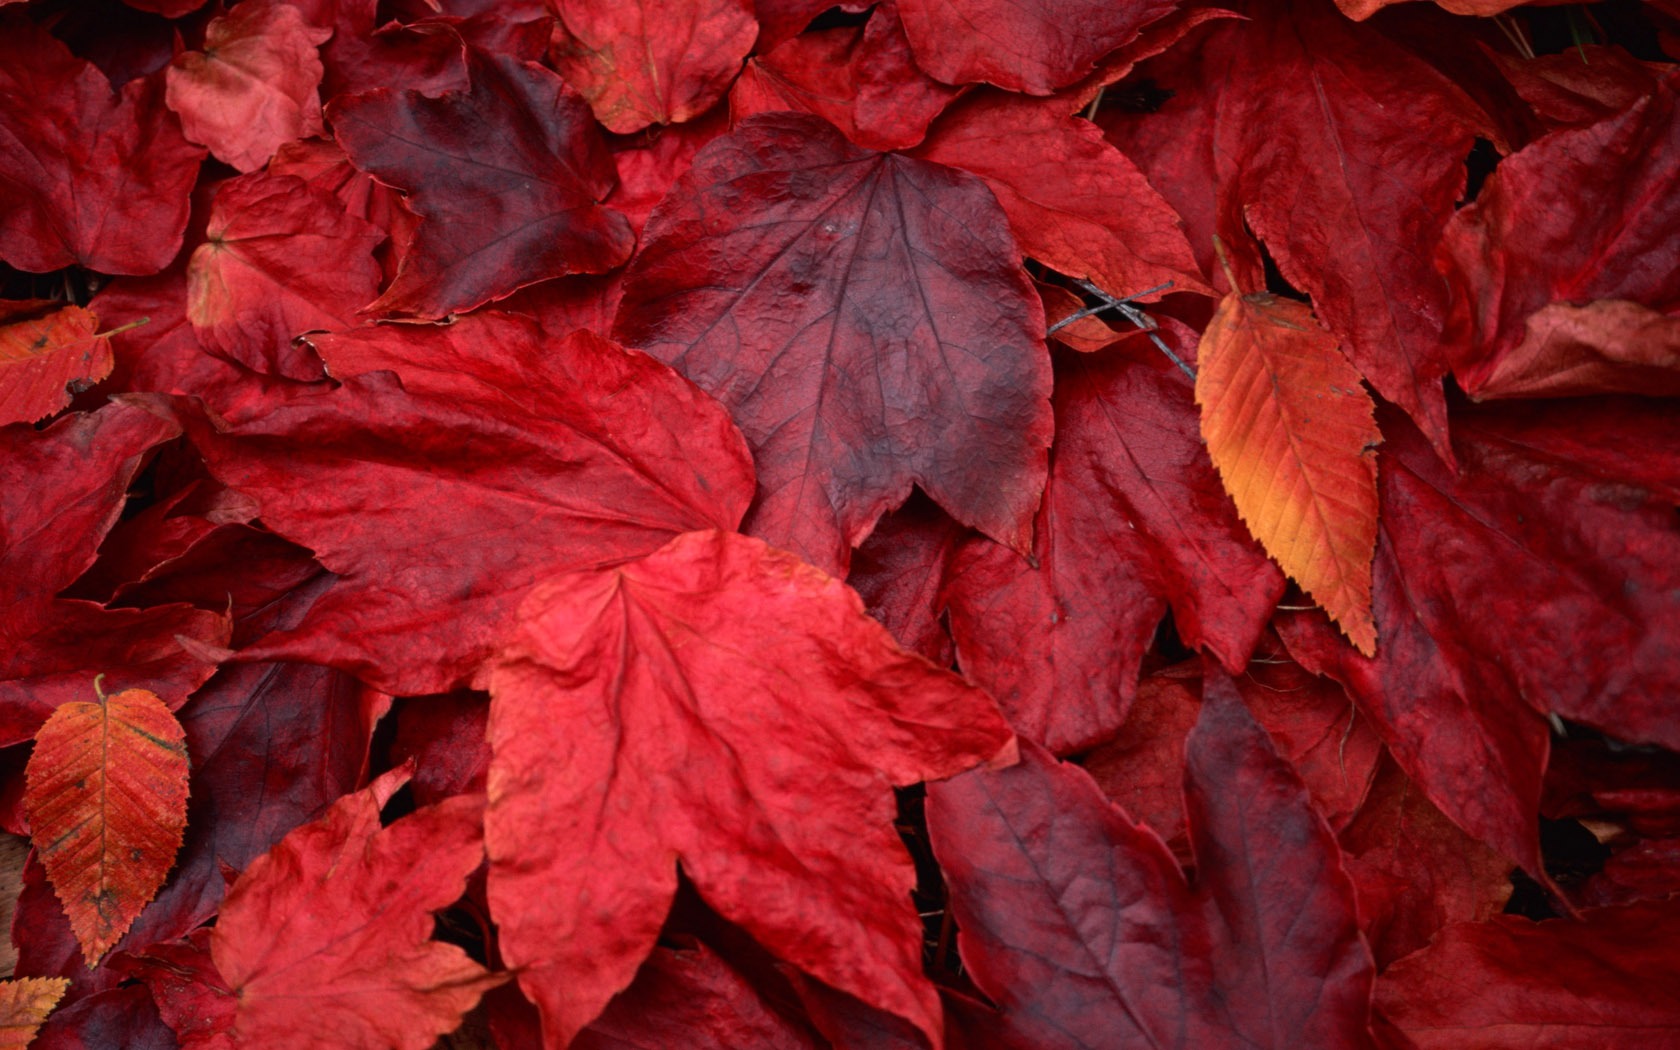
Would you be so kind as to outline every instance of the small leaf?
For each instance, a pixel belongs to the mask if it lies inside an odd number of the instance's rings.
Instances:
[[[34,1038],[41,1024],[51,1013],[71,983],[65,978],[24,978],[0,981],[0,1050],[24,1050]]]
[[[1339,353],[1336,338],[1318,325],[1308,306],[1264,293],[1240,295],[1233,291],[1224,299],[1200,341],[1196,399],[1202,410],[1202,432],[1212,459],[1246,526],[1278,563],[1324,609],[1363,654],[1373,655],[1377,636],[1371,610],[1371,576],[1377,529],[1376,446],[1381,437],[1373,419],[1374,407],[1359,375]]]
[[[108,338],[96,333],[98,320],[94,314],[78,306],[68,306],[45,315],[0,326],[0,425],[18,422],[34,423],[70,405],[72,385],[89,384],[103,379],[112,371],[113,359]]]
[[[186,819],[188,760],[182,727],[161,700],[150,691],[133,689],[94,701],[62,704],[39,730],[26,774],[24,801],[35,846],[90,967],[120,939],[160,887],[182,843]]]

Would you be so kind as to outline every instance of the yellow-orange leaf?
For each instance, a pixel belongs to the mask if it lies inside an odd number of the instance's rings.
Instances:
[[[1358,374],[1339,352],[1336,338],[1319,326],[1306,305],[1261,293],[1242,295],[1227,294],[1200,341],[1196,399],[1201,408],[1202,432],[1213,461],[1246,526],[1280,566],[1324,609],[1363,654],[1374,655],[1377,634],[1372,616],[1371,571],[1377,529],[1376,444],[1380,441],[1372,402]]]
[[[69,405],[72,385],[97,382],[111,373],[114,361],[108,338],[97,333],[97,317],[79,306],[67,306],[43,316],[0,325],[0,425],[18,422],[36,422]]]
[[[69,986],[69,981],[64,978],[24,978],[0,980],[0,1050],[24,1050],[32,1040],[40,1026],[55,1007]]]
[[[183,729],[168,708],[151,692],[135,689],[91,702],[63,704],[36,734],[34,752],[27,766],[24,802],[35,847],[90,967],[116,943],[159,889],[182,843],[186,819],[188,762]]]

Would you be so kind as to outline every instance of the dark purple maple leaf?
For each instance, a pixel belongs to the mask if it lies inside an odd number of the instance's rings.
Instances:
[[[534,282],[571,273],[599,273],[621,264],[630,253],[634,238],[624,217],[599,205],[616,181],[611,158],[583,100],[550,70],[508,57],[468,51],[469,87],[432,98],[418,92],[384,88],[335,100],[326,111],[335,135],[357,167],[404,191],[421,224],[392,286],[368,309],[381,314],[435,318],[472,309]]]
[[[996,202],[974,177],[935,164],[856,148],[821,119],[792,113],[756,116],[702,150],[650,221],[643,246],[631,265],[615,325],[616,337],[669,362],[728,407],[753,449],[761,485],[747,530],[838,574],[880,516],[920,486],[956,518],[1017,549],[1026,549],[1043,482],[1051,425],[1041,306],[1019,265],[1018,251]]]

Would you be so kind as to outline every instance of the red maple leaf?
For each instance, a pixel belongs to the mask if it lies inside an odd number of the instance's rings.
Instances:
[[[510,626],[512,613],[536,579],[559,570],[608,565],[653,551],[681,531],[737,524],[750,492],[750,466],[732,426],[722,412],[667,367],[585,332],[567,338],[553,357],[535,324],[505,315],[483,314],[445,328],[375,328],[315,342],[341,388],[286,391],[230,422],[181,411],[213,474],[258,501],[265,524],[310,549],[341,578],[297,629],[270,636],[241,655],[246,659],[308,658],[342,667],[397,692],[436,692],[467,682]],[[429,446],[424,469],[416,469],[415,452]],[[365,496],[373,488],[385,493],[375,506]]]
[[[677,862],[708,902],[780,958],[834,987],[907,1019],[932,1037],[938,1034],[937,998],[918,967],[918,924],[907,897],[914,871],[890,827],[892,786],[950,775],[995,755],[1013,738],[986,695],[896,646],[844,586],[791,556],[734,533],[696,532],[622,568],[555,577],[534,590],[520,611],[520,631],[493,667],[487,841],[491,859],[490,900],[503,928],[502,951],[543,1013],[546,1045],[562,1047],[625,986],[654,945],[677,885]]]

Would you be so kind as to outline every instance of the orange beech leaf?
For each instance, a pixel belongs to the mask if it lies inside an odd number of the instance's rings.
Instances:
[[[65,978],[23,978],[12,980],[0,980],[0,1050],[22,1050],[29,1046],[41,1024],[56,1006],[71,982]]]
[[[0,425],[19,422],[34,423],[70,405],[72,385],[90,385],[108,376],[114,363],[108,339],[97,333],[97,316],[74,304],[45,315],[0,326]]]
[[[1239,294],[1226,295],[1200,341],[1196,400],[1202,409],[1202,433],[1210,455],[1246,526],[1272,557],[1320,605],[1366,656],[1375,652],[1376,633],[1371,611],[1371,569],[1376,537],[1378,508],[1374,446],[1380,441],[1372,402],[1355,370],[1339,352],[1337,338],[1319,326],[1307,305],[1263,293]]]
[[[457,900],[482,859],[482,796],[457,796],[380,827],[380,809],[410,776],[400,768],[336,802],[321,819],[293,831],[270,852],[252,862],[227,895],[210,940],[211,958],[234,999],[233,1044],[263,1050],[311,1050],[323,1046],[424,1050],[457,1027],[485,991],[506,979],[489,973],[457,946],[432,940],[433,913]]]
[[[184,731],[166,705],[151,691],[131,689],[93,701],[62,704],[39,730],[27,769],[24,801],[36,849],[90,967],[119,940],[161,886],[182,843],[186,822],[188,762]]]

